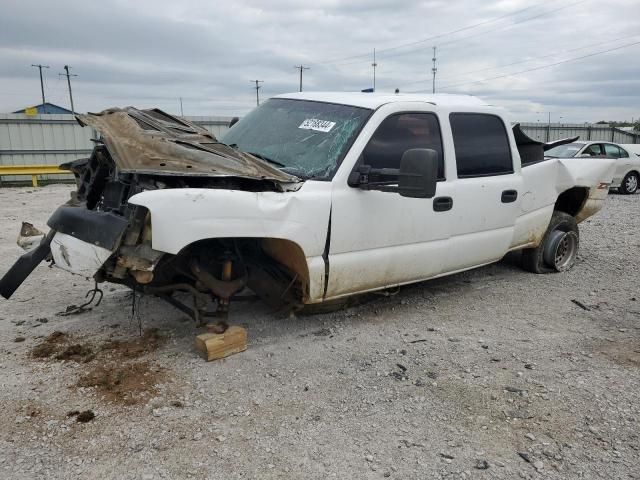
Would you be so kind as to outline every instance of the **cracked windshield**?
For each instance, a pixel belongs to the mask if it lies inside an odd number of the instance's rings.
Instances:
[[[221,141],[244,152],[250,153],[286,172],[304,179],[324,179],[331,178],[352,142],[370,114],[372,110],[356,107],[309,101],[281,99],[271,99],[247,115],[225,134]]]

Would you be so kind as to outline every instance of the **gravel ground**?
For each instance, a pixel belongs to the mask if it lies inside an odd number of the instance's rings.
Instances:
[[[137,318],[131,316],[132,294],[121,287],[106,285],[103,302],[91,311],[71,316],[56,315],[71,304],[80,304],[92,283],[42,264],[10,301],[0,301],[0,446],[0,477],[13,479],[56,478],[180,479],[289,478],[505,479],[522,478],[640,478],[640,255],[639,196],[611,195],[604,210],[581,225],[581,253],[576,266],[565,274],[535,275],[520,270],[515,255],[491,266],[402,289],[396,296],[375,296],[360,306],[330,314],[292,318],[275,313],[254,300],[233,304],[230,322],[248,327],[250,347],[244,353],[206,364],[194,351],[195,324],[156,298],[140,298]],[[23,218],[43,227],[51,211],[68,197],[70,186],[52,185],[44,188],[0,188],[0,272],[4,272],[21,253],[14,241]]]

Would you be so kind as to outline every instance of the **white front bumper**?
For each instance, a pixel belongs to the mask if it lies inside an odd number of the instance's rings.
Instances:
[[[107,259],[111,256],[113,252],[104,248],[82,241],[72,236],[63,233],[57,232],[54,236],[51,243],[51,251],[56,266],[73,273],[87,277],[92,277],[102,266]]]

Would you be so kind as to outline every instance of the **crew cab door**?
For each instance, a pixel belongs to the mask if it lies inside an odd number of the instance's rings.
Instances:
[[[452,111],[449,115],[449,123],[455,156],[455,170],[449,183],[452,189],[453,206],[450,222],[450,239],[446,253],[447,271],[455,271],[465,269],[499,260],[509,251],[514,235],[514,228],[520,209],[523,185],[516,145],[502,118],[492,113],[469,113]]]
[[[614,159],[616,162],[615,171],[612,183],[617,184],[621,183],[624,176],[625,176],[631,165],[631,160],[628,153],[624,150],[616,145],[606,143],[603,144],[605,156],[607,158]]]
[[[453,193],[445,180],[444,153],[440,120],[427,103],[399,103],[385,105],[376,111],[354,145],[333,182],[331,222],[329,241],[327,299],[343,295],[394,286],[436,276],[445,268],[444,255],[447,248],[451,221],[453,213],[447,203]],[[435,198],[407,198],[396,193],[365,189],[349,185],[347,176],[361,164],[377,168],[398,168],[404,151],[415,148],[428,148],[438,152],[439,168]]]

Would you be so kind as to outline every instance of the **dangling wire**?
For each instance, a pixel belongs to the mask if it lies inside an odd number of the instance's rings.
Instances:
[[[131,311],[130,324],[134,319],[138,319],[137,320],[139,331],[139,335],[142,336],[142,321],[140,313],[140,301],[137,302],[137,291],[134,285],[132,289],[132,300]]]

